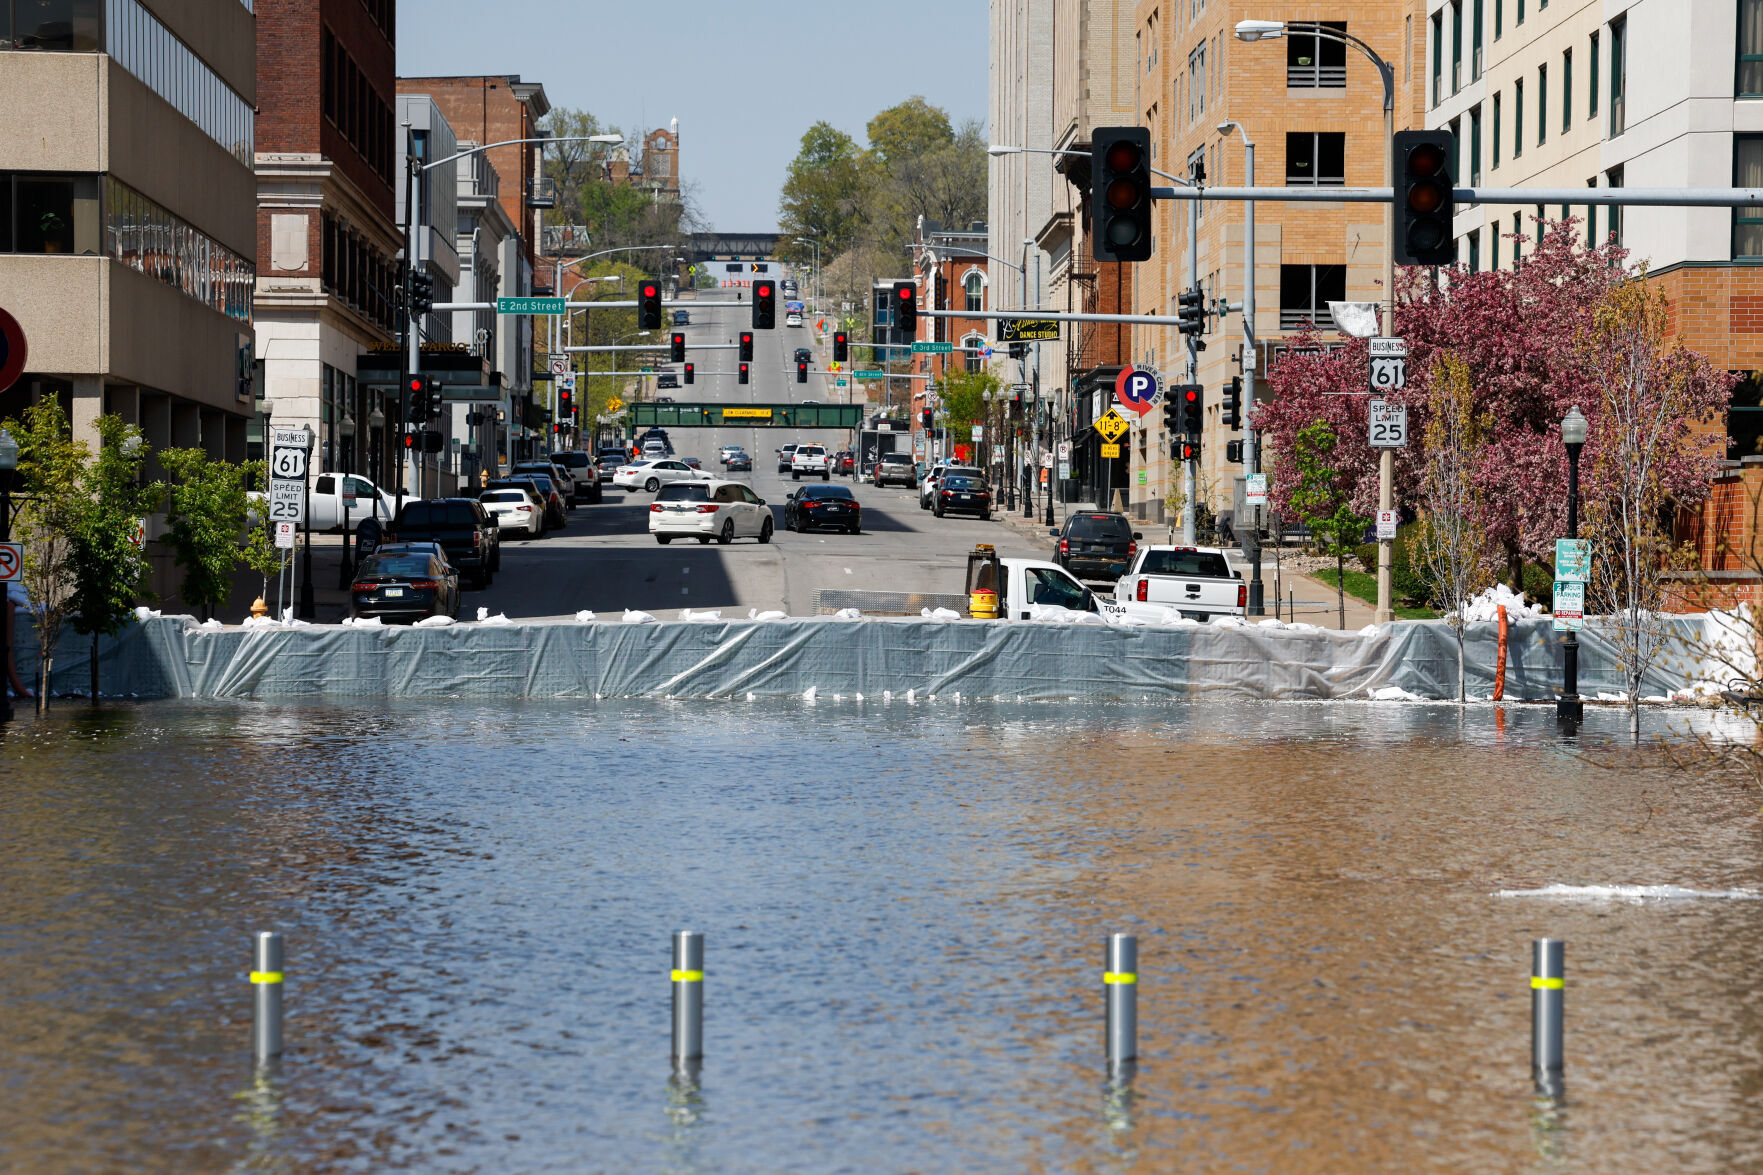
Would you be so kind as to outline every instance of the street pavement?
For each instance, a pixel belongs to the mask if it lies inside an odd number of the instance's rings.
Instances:
[[[1002,521],[950,516],[941,520],[917,506],[916,491],[893,487],[880,489],[848,477],[832,479],[850,486],[862,506],[863,534],[791,533],[783,528],[784,499],[800,484],[777,472],[776,449],[788,442],[821,442],[830,452],[851,446],[855,437],[843,430],[800,430],[774,427],[674,428],[668,429],[678,457],[697,457],[707,471],[749,484],[773,511],[775,534],[768,546],[743,538],[728,546],[678,541],[663,547],[647,531],[650,494],[607,489],[603,505],[577,507],[566,529],[535,541],[504,541],[502,569],[489,589],[465,593],[463,615],[472,616],[479,605],[512,618],[641,610],[669,620],[683,609],[727,609],[731,619],[753,609],[812,615],[816,590],[839,589],[960,593],[967,554],[977,542],[992,542],[1002,554],[1045,558],[1050,546],[1043,528],[1039,542]],[[664,392],[680,403],[707,402],[727,404],[841,402],[831,377],[811,372],[808,384],[795,383],[794,348],[813,345],[816,356],[811,368],[825,370],[831,347],[815,345],[812,327],[786,328],[756,332],[750,384],[737,383],[737,351],[693,351],[694,345],[733,343],[752,320],[748,302],[734,303],[731,291],[716,291],[688,306],[693,322],[684,329],[696,383]],[[755,457],[753,472],[727,475],[716,462],[723,444],[739,444]]]

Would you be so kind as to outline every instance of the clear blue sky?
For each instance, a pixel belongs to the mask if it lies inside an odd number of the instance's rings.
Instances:
[[[512,74],[543,84],[553,107],[585,108],[613,126],[655,129],[679,117],[683,177],[696,185],[699,205],[713,228],[737,231],[773,231],[778,191],[803,132],[816,120],[828,121],[864,143],[864,126],[874,113],[916,93],[948,111],[953,122],[986,118],[988,7],[984,0],[833,0],[815,6],[783,0],[622,0],[401,0],[398,6],[398,69],[401,76]]]

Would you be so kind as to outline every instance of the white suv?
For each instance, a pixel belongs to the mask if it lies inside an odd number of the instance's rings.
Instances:
[[[824,445],[818,444],[799,444],[795,449],[791,459],[792,480],[799,480],[805,475],[818,474],[822,480],[830,480],[830,458]]]

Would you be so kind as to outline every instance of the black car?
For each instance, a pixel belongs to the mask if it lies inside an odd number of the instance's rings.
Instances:
[[[993,503],[990,485],[982,478],[949,473],[940,479],[932,506],[934,514],[940,518],[949,513],[975,513],[982,521],[989,520]]]
[[[842,485],[822,484],[800,488],[787,498],[784,509],[784,524],[787,529],[804,533],[815,528],[828,528],[844,530],[857,535],[861,530],[861,507],[848,487]]]
[[[801,347],[794,350],[794,362],[799,363],[807,363],[811,365],[813,360],[813,354],[811,349],[807,347]]]
[[[731,454],[725,464],[725,468],[729,471],[752,471],[753,465],[751,455],[743,451]]]
[[[1077,578],[1116,581],[1123,575],[1134,557],[1141,534],[1132,530],[1130,520],[1123,514],[1107,512],[1083,512],[1071,514],[1062,528],[1049,531],[1056,539],[1053,560]]]
[[[671,388],[677,388],[681,386],[678,374],[672,371],[662,371],[657,374],[656,389]]]
[[[405,550],[382,550],[363,560],[354,578],[351,589],[352,613],[357,618],[379,617],[388,620],[412,622],[432,616],[457,617],[460,605],[459,575],[443,555],[428,552]]]
[[[691,321],[689,311],[682,309],[675,309],[672,315],[672,323],[675,325],[690,325]]]
[[[499,524],[477,500],[463,498],[448,498],[407,502],[390,527],[393,542],[427,541],[439,543],[450,565],[471,578],[474,588],[488,587],[500,563]]]

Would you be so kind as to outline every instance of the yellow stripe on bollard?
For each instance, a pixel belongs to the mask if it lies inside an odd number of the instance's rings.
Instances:
[[[253,984],[279,984],[283,982],[283,972],[277,971],[264,972],[260,971],[251,971],[248,980]]]
[[[1539,989],[1558,990],[1564,989],[1564,979],[1557,977],[1531,977],[1531,986],[1533,990]]]
[[[676,969],[671,972],[671,981],[676,982],[701,982],[704,977],[703,971],[689,970],[680,970]]]
[[[1137,973],[1129,972],[1117,973],[1113,972],[1105,972],[1103,977],[1104,983],[1109,985],[1118,984],[1137,984]]]

